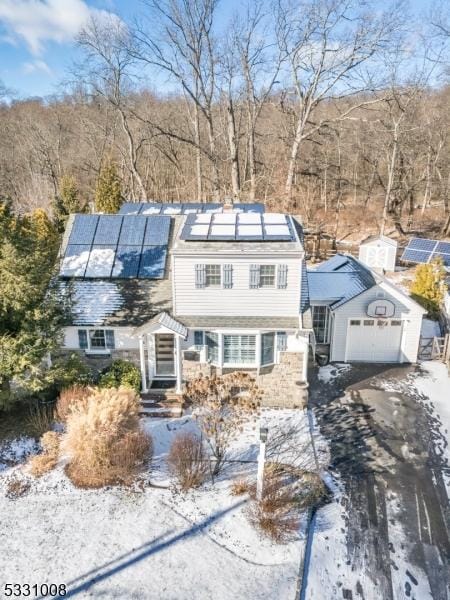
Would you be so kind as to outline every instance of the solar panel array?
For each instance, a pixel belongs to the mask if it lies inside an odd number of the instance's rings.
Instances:
[[[180,238],[187,241],[292,241],[296,240],[291,221],[285,214],[269,213],[264,214],[256,213],[221,213],[219,214],[199,214],[187,215],[186,220]]]
[[[143,278],[158,279],[164,277],[171,221],[170,216],[154,216],[146,217],[130,215],[76,215],[72,227],[61,265],[60,275],[64,277],[95,278]]]
[[[450,243],[436,240],[417,238],[412,238],[405,249],[401,258],[403,261],[415,263],[428,263],[437,258],[441,258],[443,260],[445,267],[450,267]]]
[[[224,203],[164,203],[148,202],[146,203],[124,203],[120,209],[119,214],[134,215],[171,215],[188,214],[209,213],[213,214],[218,213],[223,213]],[[233,212],[242,213],[240,212],[260,213],[264,213],[264,205],[259,203],[253,203],[249,204],[243,203],[238,203],[233,205]]]

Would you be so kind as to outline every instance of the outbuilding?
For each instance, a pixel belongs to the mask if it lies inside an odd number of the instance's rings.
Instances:
[[[338,254],[315,269],[308,271],[309,291],[315,337],[320,353],[327,353],[331,361],[345,362],[414,363],[417,359],[422,319],[426,311],[411,298],[384,277],[368,268],[352,256]]]
[[[387,272],[395,270],[397,251],[398,246],[397,241],[380,234],[379,236],[371,236],[362,241],[359,248],[359,259],[362,263],[370,268]]]

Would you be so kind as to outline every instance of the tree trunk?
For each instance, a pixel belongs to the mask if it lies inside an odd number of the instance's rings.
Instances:
[[[137,167],[137,158],[135,146],[133,137],[128,125],[126,117],[122,109],[120,107],[119,112],[121,119],[122,127],[127,138],[129,155],[130,165],[133,179],[137,182],[139,188],[140,194],[140,199],[146,200],[147,194]]]
[[[240,181],[238,148],[236,136],[236,127],[233,103],[231,97],[228,98],[227,109],[228,137],[229,141],[231,165],[231,176],[232,192],[234,200],[239,200],[240,196]]]
[[[203,199],[202,178],[202,167],[200,139],[200,122],[199,109],[197,104],[195,102],[194,109],[195,110],[194,117],[194,129],[196,149],[196,182],[197,198],[200,203]]]

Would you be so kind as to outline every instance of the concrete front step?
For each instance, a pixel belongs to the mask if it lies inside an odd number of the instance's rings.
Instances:
[[[182,416],[182,404],[174,404],[173,406],[156,403],[153,406],[149,405],[145,406],[141,406],[140,413],[141,416],[149,417],[162,418],[174,418]]]

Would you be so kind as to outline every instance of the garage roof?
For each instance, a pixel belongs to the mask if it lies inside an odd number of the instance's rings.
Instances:
[[[344,304],[358,295],[376,285],[377,283],[372,273],[358,261],[351,256],[337,254],[326,262],[321,264],[317,269],[308,271],[309,294],[311,303],[325,303],[334,309]]]

